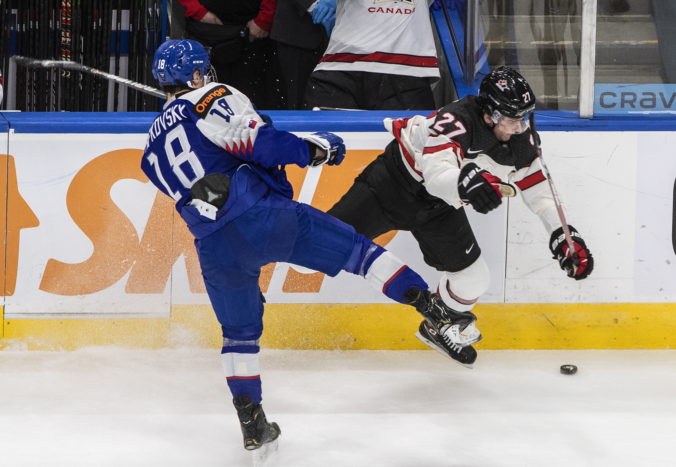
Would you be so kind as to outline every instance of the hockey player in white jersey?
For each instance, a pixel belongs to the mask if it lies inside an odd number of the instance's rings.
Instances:
[[[293,189],[286,176],[284,165],[292,163],[301,167],[340,164],[345,156],[345,147],[341,138],[329,132],[317,132],[303,138],[274,128],[271,122],[256,111],[247,97],[231,86],[204,81],[210,58],[203,46],[193,40],[171,40],[161,45],[156,52],[153,63],[153,74],[167,94],[167,104],[151,125],[141,167],[153,184],[176,202],[176,209],[193,234],[208,295],[222,329],[223,339],[221,355],[227,381],[240,422],[246,449],[253,450],[275,440],[281,432],[277,423],[268,423],[262,408],[262,392],[258,355],[263,326],[264,301],[259,286],[260,268],[271,262],[288,262],[335,276],[341,271],[361,275],[391,299],[415,307],[450,343],[468,349],[481,338],[472,314],[457,314],[445,305],[438,295],[431,293],[423,279],[389,252],[356,232],[354,228],[308,205],[293,201]]]
[[[526,205],[540,218],[550,238],[550,251],[568,276],[576,280],[586,279],[592,271],[594,263],[591,252],[577,230],[568,225],[573,249],[566,240],[554,200],[538,157],[536,141],[539,136],[529,128],[527,117],[534,110],[535,97],[526,80],[516,71],[507,67],[498,67],[483,79],[478,97],[471,95],[447,105],[430,115],[385,121],[394,138],[379,157],[363,170],[347,193],[327,212],[354,226],[358,232],[372,239],[391,230],[409,230],[418,242],[426,263],[443,273],[437,289],[447,305],[459,313],[470,312],[489,284],[489,271],[464,210],[466,205],[485,215],[500,206],[504,196],[520,192]],[[427,321],[420,323],[418,335],[425,343],[462,361],[467,359],[469,350],[450,346]]]

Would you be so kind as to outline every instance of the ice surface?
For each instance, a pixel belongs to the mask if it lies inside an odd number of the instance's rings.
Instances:
[[[269,419],[279,423],[282,431],[275,465],[324,467],[383,466],[391,467],[446,466],[672,466],[676,418],[676,351],[480,351],[474,370],[466,369],[432,351],[297,351],[263,350],[261,358],[265,409]],[[112,348],[90,348],[72,352],[36,352],[8,350],[0,353],[0,466],[252,466],[255,458],[241,447],[241,434],[219,364],[218,350],[190,349],[141,351]],[[559,365],[572,362],[580,368],[575,376],[559,375]]]

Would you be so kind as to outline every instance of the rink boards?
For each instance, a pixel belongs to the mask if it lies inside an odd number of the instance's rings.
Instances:
[[[155,190],[138,167],[152,114],[30,114],[0,113],[3,199],[1,203],[5,246],[2,271],[4,291],[0,347],[75,348],[87,345],[115,345],[156,348],[188,345],[219,346],[219,330],[207,299],[191,237],[169,199]],[[570,219],[592,250],[597,264],[591,277],[579,282],[566,278],[549,252],[544,228],[517,196],[487,217],[471,212],[469,216],[492,274],[490,289],[476,309],[485,338],[481,348],[667,348],[676,345],[676,285],[674,227],[675,166],[676,126],[665,120],[651,127],[629,124],[602,125],[563,118],[559,112],[539,118],[543,150]],[[273,264],[262,270],[261,287],[267,300],[264,345],[277,348],[410,349],[423,348],[413,336],[419,320],[415,311],[390,302],[361,278],[342,273],[334,278],[299,272],[285,264]],[[313,129],[336,130],[345,140],[349,151],[343,165],[306,170],[287,167],[297,198],[325,211],[347,190],[356,175],[385,147],[390,137],[381,127],[382,113],[360,112],[307,113],[273,112],[276,125],[300,135]],[[410,233],[400,232],[377,239],[435,284],[439,273],[426,266]]]

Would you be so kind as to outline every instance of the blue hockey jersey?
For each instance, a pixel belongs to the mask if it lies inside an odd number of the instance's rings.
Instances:
[[[289,198],[293,197],[293,190],[287,179],[284,167],[287,163],[305,167],[310,163],[310,153],[306,142],[289,132],[277,130],[257,113],[249,99],[235,88],[218,83],[213,83],[191,91],[169,102],[152,123],[140,167],[156,187],[176,201],[176,208],[196,238],[202,238],[242,213],[271,190]],[[214,218],[205,217],[191,202],[190,188],[198,179],[216,171],[231,177],[228,201]]]

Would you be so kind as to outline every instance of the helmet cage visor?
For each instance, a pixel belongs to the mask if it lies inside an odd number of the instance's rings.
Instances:
[[[514,131],[515,134],[520,134],[526,131],[530,127],[530,123],[528,119],[528,114],[520,118],[515,118],[503,115],[502,113],[497,110],[494,110],[491,115],[491,121],[496,125],[500,125]]]

